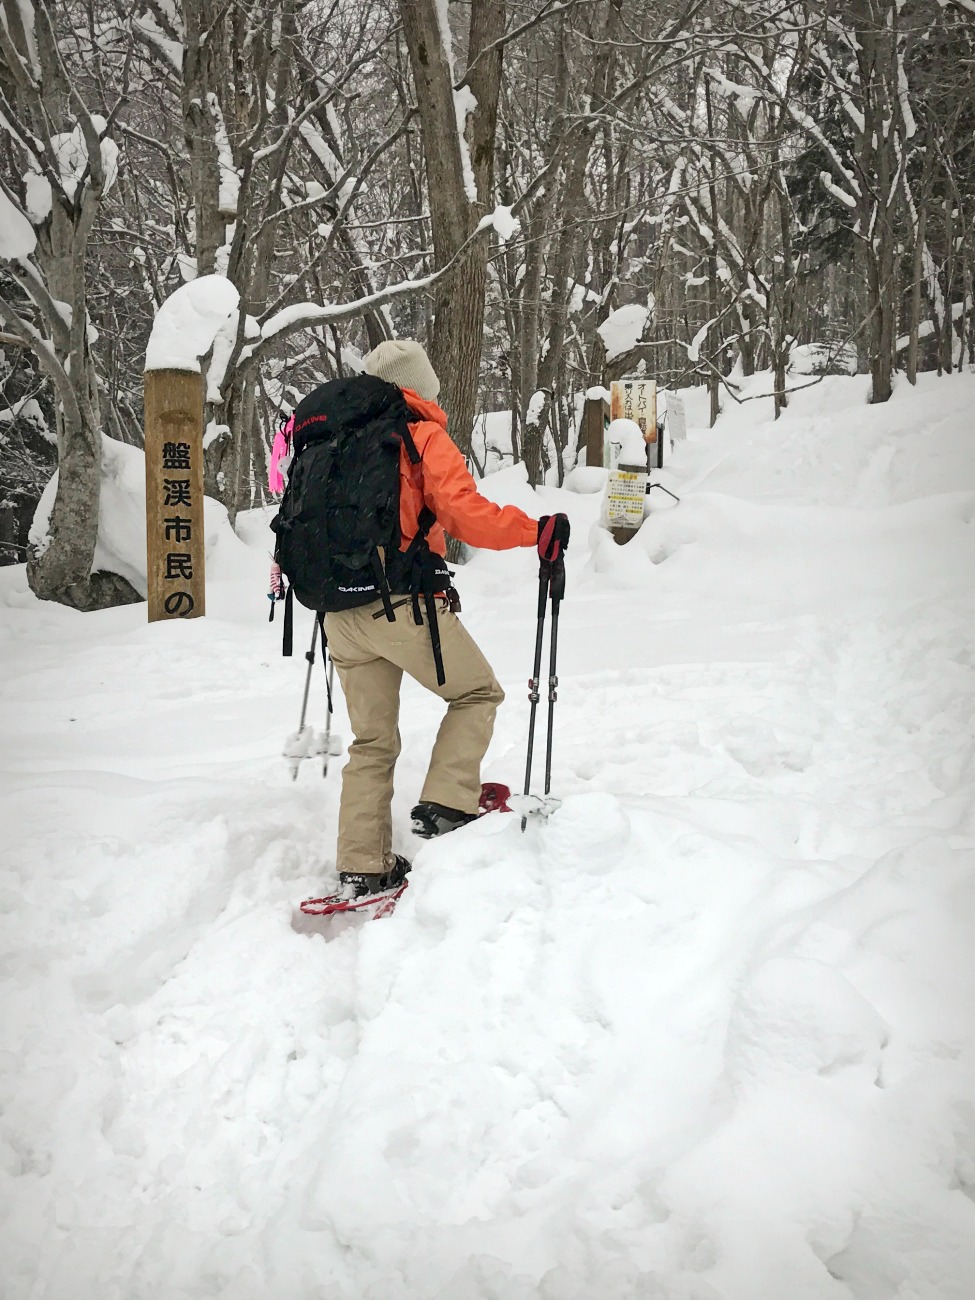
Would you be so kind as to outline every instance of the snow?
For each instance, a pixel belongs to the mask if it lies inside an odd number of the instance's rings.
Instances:
[[[492,224],[500,240],[504,242],[513,237],[520,228],[520,220],[512,215],[512,210],[510,206],[497,205],[492,215]]]
[[[493,228],[500,241],[504,243],[515,235],[520,228],[520,222],[518,218],[513,216],[511,207],[497,205],[491,214],[486,215],[480,219],[477,229]]]
[[[826,190],[835,198],[845,206],[851,210],[856,208],[857,204],[856,198],[835,183],[830,173],[824,170],[820,172],[820,180]]]
[[[208,107],[214,122],[214,142],[217,148],[219,175],[218,211],[225,221],[237,216],[241,176],[236,168],[224,118],[217,94],[210,92],[207,97]]]
[[[88,171],[89,159],[87,144],[80,122],[70,132],[53,134],[51,138],[51,145],[64,192],[69,200],[73,200],[78,186]],[[115,141],[109,138],[101,138],[100,143],[101,160],[104,172],[103,195],[107,195],[117,179],[119,150]],[[99,114],[91,114],[91,122],[100,135],[107,130],[107,120]]]
[[[858,361],[855,345],[845,342],[836,343],[818,342],[809,344],[795,344],[790,348],[789,359],[789,369],[794,374],[813,374],[820,373],[828,369],[850,374],[856,373]]]
[[[647,447],[642,430],[636,421],[626,418],[617,418],[609,424],[605,432],[604,447],[610,449],[610,468],[614,468],[618,465],[645,467],[647,459]]]
[[[35,225],[39,225],[50,215],[53,203],[53,197],[50,182],[37,170],[32,158],[27,171],[23,176],[25,195],[25,212],[30,221]]]
[[[641,340],[650,312],[648,307],[638,304],[629,304],[614,310],[596,329],[606,349],[608,363],[634,349]]]
[[[239,293],[231,282],[219,275],[205,275],[188,282],[175,291],[160,307],[155,318],[146,353],[146,371],[169,369],[200,373],[199,359],[209,351],[219,333],[226,327],[229,316],[236,311],[239,303]]]
[[[102,570],[121,574],[145,598],[147,591],[146,515],[145,458],[142,450],[101,435],[102,451],[99,524],[92,571]],[[243,548],[230,526],[226,508],[216,500],[206,497],[204,503],[205,545],[209,579],[214,557]],[[42,554],[50,543],[50,523],[58,482],[57,469],[42,493],[29,533],[29,543]]]
[[[333,881],[338,781],[309,762],[293,784],[279,753],[298,716],[306,663],[279,659],[279,625],[266,625],[267,513],[244,514],[234,537],[224,515],[208,557],[207,618],[149,625],[139,605],[87,616],[33,599],[21,566],[0,570],[0,703],[5,721],[2,871],[4,1058],[0,1153],[5,1297],[242,1300],[323,1295],[348,1300],[968,1300],[975,1268],[975,1025],[972,1018],[975,810],[973,780],[975,470],[970,437],[975,375],[898,383],[890,404],[866,405],[869,376],[831,376],[795,391],[780,421],[772,421],[771,375],[754,376],[709,431],[706,389],[683,390],[689,433],[658,476],[682,501],[653,492],[643,530],[623,548],[597,526],[600,471],[585,471],[576,490],[530,489],[520,465],[487,477],[484,493],[573,521],[560,633],[553,786],[562,808],[521,835],[518,818],[497,814],[438,842],[413,841],[407,828],[441,712],[419,688],[404,687],[394,815],[395,847],[413,855],[412,882],[392,919],[345,928],[329,941],[291,932],[291,906]],[[538,567],[531,549],[476,554],[458,575],[466,621],[507,690],[483,777],[521,783]],[[308,722],[324,723],[324,675],[316,664]],[[133,537],[139,529],[112,507],[112,526]],[[334,727],[349,732],[340,697]]]
[[[33,227],[18,207],[13,204],[4,191],[0,188],[0,256],[7,260],[30,257],[36,245],[36,237]]]
[[[706,74],[718,95],[732,100],[741,118],[747,121],[750,112],[756,100],[762,97],[754,87],[734,82],[714,68],[706,68]]]
[[[477,203],[478,199],[475,179],[466,134],[467,119],[477,110],[477,99],[467,84],[453,91],[455,113],[460,150],[462,172],[465,192],[471,203]]]
[[[686,345],[687,349],[688,359],[693,363],[697,363],[700,359],[700,351],[701,347],[706,340],[709,332],[714,324],[713,318],[698,329],[690,343]]]

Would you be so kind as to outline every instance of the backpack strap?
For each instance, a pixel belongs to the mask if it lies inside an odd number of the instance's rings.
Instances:
[[[416,446],[409,427],[408,421],[404,417],[403,427],[399,432],[407,453],[408,459],[413,466],[421,463],[421,456]]]
[[[370,558],[374,578],[382,600],[384,612],[388,621],[395,621],[395,614],[391,600],[391,595],[382,560],[378,548],[374,548]]]
[[[289,585],[285,596],[283,622],[282,651],[282,657],[291,657],[293,653],[293,587]]]
[[[443,686],[446,680],[442,655],[436,599],[433,594],[426,594],[425,603],[429,631],[438,685]]]
[[[422,595],[426,614],[438,685],[444,685],[446,680],[442,653],[435,593],[422,591],[423,562],[415,563],[419,552],[429,553],[427,537],[430,530],[436,522],[436,515],[424,504],[418,516],[418,531],[401,557],[402,561],[409,562],[411,577],[410,599],[414,621],[419,626],[423,621],[420,605],[420,599]],[[411,465],[420,464],[422,459],[409,428],[408,420],[404,419],[400,434]],[[383,571],[381,588],[386,616],[391,621],[395,617],[389,598],[389,590]]]

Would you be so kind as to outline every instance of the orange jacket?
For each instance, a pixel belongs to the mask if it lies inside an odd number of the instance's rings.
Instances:
[[[413,390],[403,389],[411,415],[418,417],[409,427],[421,461],[416,466],[410,463],[405,446],[400,455],[400,521],[402,536],[401,549],[405,549],[418,531],[418,518],[424,503],[436,516],[438,521],[427,534],[431,551],[444,556],[446,549],[444,529],[459,540],[472,546],[497,550],[536,545],[538,524],[513,504],[501,507],[481,496],[460,452],[446,431],[447,414],[434,402],[421,399]]]

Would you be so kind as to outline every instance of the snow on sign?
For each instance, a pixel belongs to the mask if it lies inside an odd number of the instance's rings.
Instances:
[[[205,613],[203,447],[202,443],[203,395],[201,375],[178,370],[147,372],[145,388],[145,431],[148,621],[201,616]]]
[[[638,530],[643,521],[645,497],[648,474],[635,470],[614,469],[609,473],[605,504],[605,523],[612,529]]]

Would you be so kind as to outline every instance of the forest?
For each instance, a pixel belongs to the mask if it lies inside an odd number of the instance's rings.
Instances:
[[[363,353],[386,337],[416,337],[430,350],[452,435],[475,471],[523,461],[530,484],[559,483],[576,458],[584,393],[623,375],[648,375],[665,388],[707,387],[712,424],[756,371],[772,371],[777,414],[788,404],[788,374],[869,373],[871,402],[887,402],[897,377],[975,364],[973,289],[975,194],[975,0],[265,0],[1,0],[0,50],[0,549],[5,563],[24,563],[36,595],[87,610],[139,598],[124,577],[92,569],[105,438],[141,446],[144,354],[156,311],[181,284],[207,273],[228,277],[241,299],[206,359],[206,489],[235,515],[265,500],[268,447],[281,417],[316,383],[357,369]],[[48,540],[31,546],[27,534],[40,492],[56,469],[59,481]],[[510,411],[510,438],[492,446],[482,414]]]

